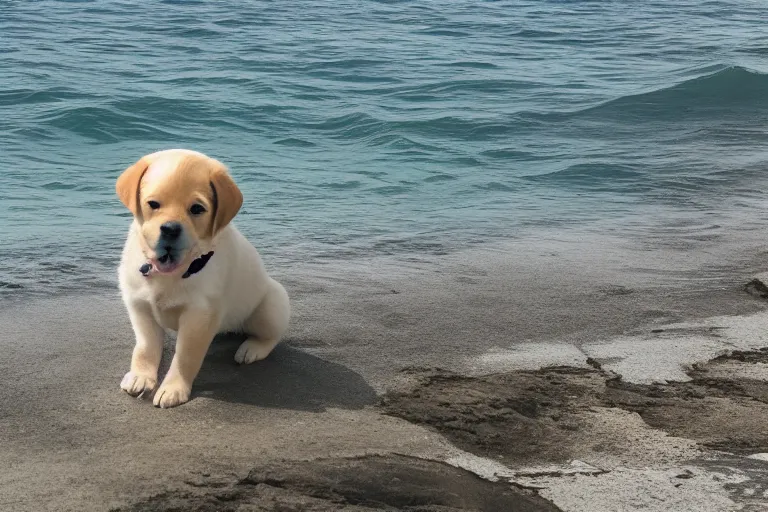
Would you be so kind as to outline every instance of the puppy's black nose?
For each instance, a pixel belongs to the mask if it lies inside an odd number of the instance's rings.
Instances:
[[[172,240],[177,239],[180,235],[182,231],[182,227],[180,223],[176,222],[165,222],[160,227],[161,236],[166,239]]]

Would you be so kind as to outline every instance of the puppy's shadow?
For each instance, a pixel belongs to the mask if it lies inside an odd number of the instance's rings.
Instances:
[[[249,404],[264,407],[320,412],[329,407],[359,409],[374,402],[377,394],[360,375],[339,364],[327,361],[282,343],[264,360],[247,365],[238,365],[234,360],[234,354],[245,337],[234,335],[220,335],[213,341],[193,388],[193,396],[203,396],[228,402]]]

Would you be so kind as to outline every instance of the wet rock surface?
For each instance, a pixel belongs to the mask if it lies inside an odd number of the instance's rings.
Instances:
[[[599,403],[599,397],[605,388],[606,376],[599,371],[568,367],[553,367],[538,371],[525,371],[478,377],[469,377],[436,370],[416,374],[417,386],[408,392],[391,393],[381,398],[380,407],[387,413],[420,424],[435,428],[464,450],[508,463],[513,462],[524,464],[534,461],[565,461],[573,457],[571,447],[581,426],[575,413],[581,408]]]
[[[736,352],[693,367],[689,372],[691,382],[674,382],[645,385],[623,382],[618,376],[602,370],[593,360],[594,369],[556,367],[477,377],[462,376],[439,370],[412,372],[417,384],[410,390],[388,394],[381,399],[379,406],[387,413],[438,430],[462,449],[514,465],[547,462],[564,462],[584,455],[585,447],[596,452],[623,450],[622,444],[589,441],[591,426],[584,422],[585,414],[597,408],[616,408],[639,414],[646,424],[673,436],[694,440],[703,447],[734,453],[768,452],[768,381],[760,379],[759,369],[768,367],[768,349],[751,352]],[[722,371],[724,365],[736,366],[741,370]]]
[[[598,478],[611,471],[584,464],[573,466],[575,460],[605,460],[606,455],[632,460],[639,445],[646,446],[648,439],[639,440],[640,430],[630,428],[632,414],[645,430],[666,433],[671,443],[682,441],[699,447],[703,452],[729,452],[720,458],[768,452],[768,380],[763,378],[768,370],[768,350],[738,351],[689,368],[690,381],[645,385],[625,382],[592,359],[586,368],[563,366],[474,377],[438,370],[407,370],[408,389],[383,395],[376,406],[382,412],[438,431],[463,451],[513,467],[514,477],[492,482],[442,462],[397,455],[317,459],[309,461],[287,461],[254,468],[244,478],[195,475],[177,489],[158,494],[116,512],[169,511],[361,511],[400,510],[431,512],[512,510],[537,512],[560,510],[525,482],[579,476]],[[742,489],[729,483],[732,494],[744,494],[743,504],[752,499],[744,493],[760,491],[766,472],[754,470],[752,487]],[[695,473],[683,469],[672,478],[674,488],[683,490]],[[555,469],[536,470],[551,463]]]
[[[763,279],[755,277],[751,280],[744,286],[744,290],[748,293],[758,298],[764,299],[768,299],[768,287],[765,283]]]
[[[437,430],[462,450],[517,468],[528,468],[551,464],[572,465],[574,460],[595,460],[613,455],[631,460],[639,443],[638,430],[611,427],[609,422],[637,413],[645,429],[663,431],[672,440],[689,440],[703,450],[726,452],[720,459],[768,451],[768,380],[761,378],[768,367],[768,349],[736,352],[693,366],[689,371],[690,381],[644,385],[625,382],[593,360],[587,369],[564,366],[475,377],[464,376],[441,370],[408,370],[409,389],[384,395],[376,406],[386,414]],[[171,511],[363,511],[400,510],[429,512],[510,510],[538,512],[560,510],[524,482],[578,475],[595,478],[611,472],[584,464],[566,469],[540,470],[520,469],[513,478],[492,482],[445,463],[398,455],[283,462],[253,469],[245,478],[196,475],[178,489],[155,495],[116,512]],[[768,478],[756,459],[750,488],[729,484],[730,493],[744,495],[742,502],[747,504]],[[674,487],[683,490],[694,473],[684,469],[674,476]],[[699,466],[717,464],[703,459]]]
[[[188,489],[158,495],[127,508],[115,509],[124,512],[174,511],[213,512],[243,511],[318,512],[342,511],[349,512],[378,511],[446,512],[469,510],[479,511],[554,512],[558,509],[545,500],[528,491],[503,483],[493,483],[482,479],[469,472],[440,463],[410,457],[390,455],[347,459],[343,458],[323,459],[305,462],[287,462],[253,470],[242,480],[233,481],[202,475],[187,483]]]
[[[707,448],[742,454],[768,451],[768,381],[755,378],[759,368],[768,364],[768,349],[747,352],[737,351],[729,355],[719,357],[705,364],[695,365],[690,372],[691,382],[673,382],[662,385],[640,386],[616,383],[608,397],[616,406],[639,413],[647,424],[676,436],[695,440]],[[730,368],[726,373],[722,371],[723,367]]]

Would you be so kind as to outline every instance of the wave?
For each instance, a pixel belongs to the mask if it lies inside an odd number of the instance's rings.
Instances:
[[[662,115],[666,118],[677,117],[681,115],[688,117],[698,114],[710,114],[714,111],[719,112],[726,112],[733,109],[768,109],[768,75],[753,72],[741,67],[730,67],[706,76],[693,79],[671,87],[648,93],[620,98],[590,110],[588,114],[596,114],[602,117],[632,114],[645,117]]]
[[[161,141],[173,140],[178,135],[169,130],[161,128],[151,120],[140,116],[118,111],[114,107],[106,106],[89,106],[64,109],[42,115],[36,119],[36,124],[40,127],[63,130],[102,143],[114,143],[127,139]]]
[[[569,120],[577,119],[618,121],[624,123],[647,121],[653,122],[666,121],[683,121],[693,119],[734,117],[743,118],[746,110],[752,114],[763,111],[768,112],[768,75],[737,66],[733,66],[668,87],[646,93],[624,96],[596,106],[574,112],[539,116],[532,114],[528,116],[544,119],[551,117],[561,118]]]
[[[540,129],[548,129],[554,124],[566,123],[569,131],[573,129],[573,123],[611,122],[631,126],[640,123],[675,123],[706,119],[718,120],[737,118],[741,121],[747,113],[752,117],[760,113],[768,113],[768,75],[738,67],[730,67],[671,86],[645,93],[624,96],[596,106],[572,112],[559,112],[541,113],[523,112],[468,119],[455,115],[440,115],[404,121],[382,119],[363,112],[357,112],[325,120],[306,127],[324,131],[334,138],[358,140],[395,133],[433,138],[440,137],[472,141],[495,140]],[[453,94],[458,90],[468,90],[475,86],[478,90],[493,89],[503,84],[494,82],[484,85],[479,81],[461,81],[451,84],[420,86],[420,93],[435,93],[436,98],[447,91]],[[486,151],[482,156],[506,159],[512,155],[505,152],[495,153]],[[502,85],[514,87],[526,86],[530,84],[510,82]],[[401,90],[396,93],[401,96],[406,92]],[[414,94],[413,88],[405,94]]]
[[[603,188],[614,191],[628,187],[635,188],[647,177],[645,173],[630,166],[618,164],[608,164],[596,162],[594,163],[581,163],[568,166],[563,169],[549,173],[525,177],[527,181],[556,183],[573,187],[595,189]]]
[[[473,61],[456,61],[443,64],[441,66],[453,68],[460,68],[483,69],[499,69],[498,65],[489,62]]]
[[[41,137],[51,131],[63,130],[102,143],[112,143],[127,140],[140,140],[156,142],[166,142],[178,140],[203,141],[210,137],[211,131],[231,130],[240,134],[262,131],[273,123],[270,118],[290,109],[272,105],[251,106],[229,103],[150,96],[128,99],[119,99],[107,102],[90,97],[89,105],[82,105],[58,107],[56,100],[47,99],[48,107],[42,110],[31,120],[41,133],[34,136]],[[283,144],[288,145],[312,145],[295,137],[288,140],[284,137]],[[38,96],[34,101],[44,101]],[[0,96],[0,105],[4,99]]]
[[[43,137],[63,130],[102,143],[115,143],[126,139],[159,142],[182,140],[194,142],[209,140],[212,133],[227,131],[240,135],[258,133],[272,138],[276,145],[290,147],[314,147],[313,136],[396,150],[442,150],[441,144],[429,144],[434,141],[460,140],[470,142],[503,141],[560,126],[571,133],[578,132],[581,124],[593,127],[595,122],[621,124],[629,127],[642,123],[677,123],[695,120],[724,120],[768,115],[768,76],[742,67],[728,67],[675,85],[649,92],[625,96],[588,108],[571,112],[485,112],[479,116],[465,116],[460,109],[426,108],[435,99],[474,94],[498,96],[535,86],[531,82],[507,79],[469,79],[431,82],[409,87],[377,88],[380,97],[407,103],[390,109],[386,114],[364,109],[342,112],[326,110],[326,115],[311,119],[311,112],[298,105],[249,103],[248,97],[214,99],[152,96],[120,97],[108,101],[102,97],[83,95],[66,88],[52,88],[44,90],[17,89],[0,92],[0,105],[31,103],[40,105],[30,120]],[[524,159],[525,151],[518,148],[491,150],[486,148],[479,156],[490,161]],[[337,66],[365,66],[378,61],[361,59],[335,60]],[[318,88],[316,92],[325,93],[328,89]]]
[[[68,88],[60,87],[53,87],[44,90],[24,89],[15,89],[0,91],[0,106],[10,106],[23,104],[50,103],[71,100],[82,99],[84,95]]]

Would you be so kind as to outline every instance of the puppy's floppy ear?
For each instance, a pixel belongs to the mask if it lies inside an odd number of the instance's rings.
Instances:
[[[211,169],[210,182],[214,198],[214,217],[212,227],[212,234],[214,236],[232,220],[238,212],[242,205],[243,201],[243,197],[241,192],[228,172],[225,166],[218,161],[214,161]]]
[[[150,159],[145,156],[133,165],[127,168],[118,178],[116,184],[116,192],[122,203],[132,212],[135,217],[139,217],[141,212],[139,200],[139,186],[142,178],[150,164]]]

